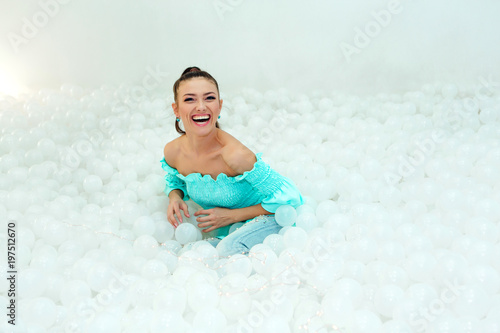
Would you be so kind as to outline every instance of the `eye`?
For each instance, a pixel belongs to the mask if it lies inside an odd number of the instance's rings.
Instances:
[[[215,100],[216,99],[215,96],[209,96],[208,95],[207,100]]]
[[[193,101],[193,98],[189,98],[191,97],[184,99],[185,102],[188,102]]]

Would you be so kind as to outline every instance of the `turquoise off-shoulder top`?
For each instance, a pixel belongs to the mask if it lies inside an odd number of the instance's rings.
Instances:
[[[163,157],[161,161],[163,169],[167,172],[165,176],[166,184],[164,191],[168,195],[173,189],[180,189],[184,194],[183,200],[189,200],[190,198],[204,209],[219,207],[233,209],[242,208],[260,204],[265,210],[274,213],[280,205],[289,205],[296,207],[302,205],[304,201],[299,191],[293,181],[281,175],[270,167],[271,166],[261,159],[262,153],[257,153],[255,163],[252,169],[234,177],[230,177],[223,173],[219,174],[215,180],[209,175],[202,175],[198,173],[192,173],[186,176],[182,175],[174,168],[168,165]],[[229,226],[217,229],[216,237],[222,238],[228,234]]]

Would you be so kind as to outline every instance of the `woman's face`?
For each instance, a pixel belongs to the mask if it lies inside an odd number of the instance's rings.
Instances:
[[[216,85],[211,81],[205,78],[193,78],[183,82],[179,85],[177,97],[177,103],[172,104],[176,117],[181,119],[185,132],[197,133],[201,134],[209,132],[215,128],[215,124],[221,111],[222,104],[222,100],[219,100],[219,96]]]

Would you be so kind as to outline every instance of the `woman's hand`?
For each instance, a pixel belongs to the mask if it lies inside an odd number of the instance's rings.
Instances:
[[[196,219],[198,223],[198,227],[204,229],[203,232],[206,233],[233,223],[237,222],[234,215],[233,210],[225,208],[219,208],[217,207],[212,209],[200,210],[194,213],[194,216],[205,215],[208,216],[199,217]]]
[[[176,228],[178,227],[179,223],[182,223],[181,209],[186,217],[190,217],[187,204],[185,202],[179,195],[170,195],[169,198],[169,205],[167,211],[167,218],[170,223]]]

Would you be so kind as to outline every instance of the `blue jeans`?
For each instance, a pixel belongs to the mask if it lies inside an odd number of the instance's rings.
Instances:
[[[216,248],[220,257],[227,257],[239,253],[248,254],[251,248],[255,245],[263,242],[268,235],[278,233],[282,227],[276,223],[274,215],[260,215],[249,221],[222,239],[214,238],[204,239]],[[186,244],[182,252],[189,249],[193,244]]]
[[[263,242],[268,235],[278,233],[282,228],[275,220],[274,215],[261,215],[247,222],[224,238],[216,245],[216,249],[221,257],[224,257],[239,253],[248,254],[251,248],[255,245]]]

